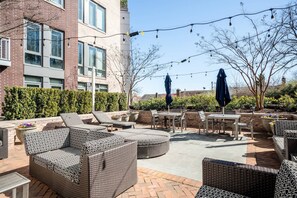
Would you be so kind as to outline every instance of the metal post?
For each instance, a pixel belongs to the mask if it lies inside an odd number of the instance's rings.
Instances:
[[[95,68],[93,65],[92,70],[92,110],[95,111],[95,85],[96,87],[95,80]]]

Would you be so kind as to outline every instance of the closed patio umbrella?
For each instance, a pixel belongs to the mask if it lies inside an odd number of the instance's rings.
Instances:
[[[169,75],[170,74],[167,74],[165,79],[165,83],[166,97],[166,106],[168,107],[168,111],[169,111],[169,107],[173,100],[171,94],[171,83],[172,81]]]
[[[223,108],[223,115],[224,113],[224,108],[231,100],[230,94],[228,88],[226,79],[226,75],[224,69],[221,68],[217,76],[216,89],[216,99],[220,106],[221,107]]]

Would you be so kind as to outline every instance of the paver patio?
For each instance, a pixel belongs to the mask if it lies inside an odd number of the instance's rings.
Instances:
[[[179,197],[194,197],[202,183],[198,181],[161,172],[146,168],[138,167],[138,183],[119,196],[120,198],[145,197],[158,197],[162,198]],[[10,172],[16,171],[25,176],[31,179],[30,188],[30,197],[60,197],[44,184],[29,176],[29,169],[28,167],[29,159],[25,154],[23,145],[15,145],[9,152],[9,158],[0,161],[0,174],[6,174]],[[274,152],[272,140],[264,136],[256,135],[254,140],[249,139],[246,153],[245,155],[247,164],[258,165],[273,168],[279,168],[280,164],[277,157],[276,153]],[[0,198],[9,197],[12,192],[8,192],[0,194]]]

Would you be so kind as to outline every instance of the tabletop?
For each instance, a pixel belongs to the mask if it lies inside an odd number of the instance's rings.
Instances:
[[[176,112],[159,112],[158,115],[163,116],[181,116],[182,113]]]
[[[16,172],[12,172],[14,173],[7,174],[0,177],[0,193],[4,192],[8,190],[10,190],[17,187],[27,184],[31,181],[30,180],[22,175]]]
[[[206,117],[210,118],[225,119],[238,119],[242,116],[241,115],[235,114],[211,114]]]

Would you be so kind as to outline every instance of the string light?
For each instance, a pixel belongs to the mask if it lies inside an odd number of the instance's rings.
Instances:
[[[190,60],[190,56],[188,59],[188,63],[192,62]]]
[[[180,62],[183,63],[187,61],[187,59],[184,59]]]
[[[271,19],[274,19],[273,10],[274,9],[270,8],[271,14]]]
[[[68,42],[67,45],[69,49],[70,47],[70,39],[68,37]]]
[[[176,79],[178,79],[178,75],[176,75]]]
[[[205,76],[207,76],[207,70],[205,73]]]
[[[231,21],[232,17],[229,17],[229,26],[232,26],[232,22]]]
[[[97,37],[95,35],[93,44],[96,45],[96,39]]]
[[[267,36],[269,39],[270,35],[270,29],[268,29],[268,34]]]
[[[191,79],[192,77],[192,72],[191,74]]]
[[[126,39],[125,40],[125,35],[123,33],[123,43],[125,43]]]
[[[23,47],[23,39],[21,39],[20,46]]]
[[[158,38],[158,34],[159,30],[157,28],[156,33],[156,38]]]
[[[212,57],[212,50],[210,50],[210,57]]]
[[[193,32],[193,24],[191,24],[190,34],[191,33]]]

